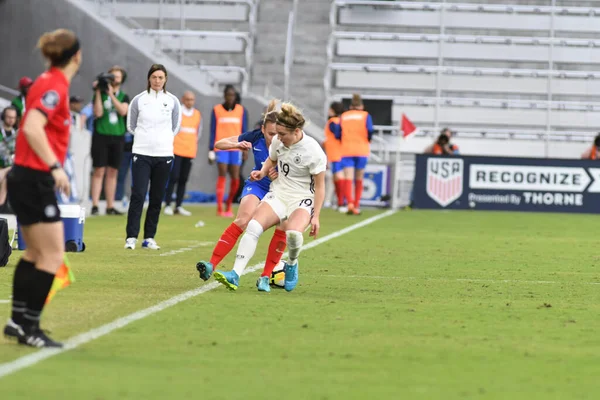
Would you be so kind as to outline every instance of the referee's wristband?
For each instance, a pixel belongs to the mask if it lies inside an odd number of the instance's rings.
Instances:
[[[58,161],[56,162],[49,167],[50,171],[51,171],[62,168],[62,165]]]

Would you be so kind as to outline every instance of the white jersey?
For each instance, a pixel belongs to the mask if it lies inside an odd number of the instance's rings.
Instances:
[[[301,140],[288,148],[275,136],[273,139],[269,149],[269,157],[276,162],[278,169],[278,177],[271,185],[272,190],[278,197],[305,198],[314,198],[314,180],[313,176],[325,171],[327,162],[325,154],[321,147],[316,140],[303,133],[303,136]]]

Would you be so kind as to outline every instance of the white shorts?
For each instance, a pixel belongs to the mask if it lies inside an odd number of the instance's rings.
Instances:
[[[314,212],[314,197],[308,197],[286,196],[285,200],[281,199],[272,192],[270,192],[261,200],[270,205],[273,210],[281,221],[287,220],[293,212],[298,209],[304,209],[312,216]]]

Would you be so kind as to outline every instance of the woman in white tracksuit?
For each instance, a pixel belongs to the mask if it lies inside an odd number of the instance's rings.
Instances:
[[[156,250],[160,249],[154,238],[156,233],[161,207],[173,162],[173,138],[179,131],[182,116],[180,104],[177,97],[166,91],[167,72],[164,66],[160,64],[153,64],[148,73],[148,86],[146,90],[133,98],[128,110],[128,129],[134,136],[132,152],[132,191],[127,220],[125,249],[135,249],[140,228],[140,222],[145,198],[150,184],[149,203],[144,228],[144,239],[141,247]]]

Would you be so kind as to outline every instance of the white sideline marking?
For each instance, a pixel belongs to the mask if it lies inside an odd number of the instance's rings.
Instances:
[[[443,282],[460,282],[483,283],[505,283],[528,284],[545,284],[549,285],[556,284],[571,284],[594,285],[600,285],[600,282],[592,282],[584,281],[580,282],[574,281],[557,281],[535,280],[515,280],[501,279],[503,280],[485,279],[457,278],[426,278],[412,277],[390,276],[362,275],[341,275],[319,274],[305,274],[305,276],[336,278],[347,279],[381,279],[404,280],[442,281]]]
[[[118,319],[99,327],[78,335],[68,340],[64,343],[65,347],[61,349],[43,349],[9,362],[0,364],[0,378],[7,376],[20,370],[34,365],[46,359],[78,347],[110,333],[125,326],[171,307],[190,298],[197,296],[221,286],[218,282],[213,282],[180,294],[167,300],[145,309],[136,312]],[[394,214],[398,211],[390,210],[372,217],[320,238],[312,241],[303,246],[303,250],[307,250],[314,247]],[[246,269],[244,274],[253,272],[263,267],[264,263],[260,263]]]
[[[194,244],[192,244],[187,247],[185,247],[167,252],[159,254],[159,256],[169,256],[178,254],[183,252],[192,250],[192,249],[204,246],[209,246],[215,243],[213,242],[194,242]]]
[[[10,303],[10,300],[0,300],[0,304],[6,304]]]

